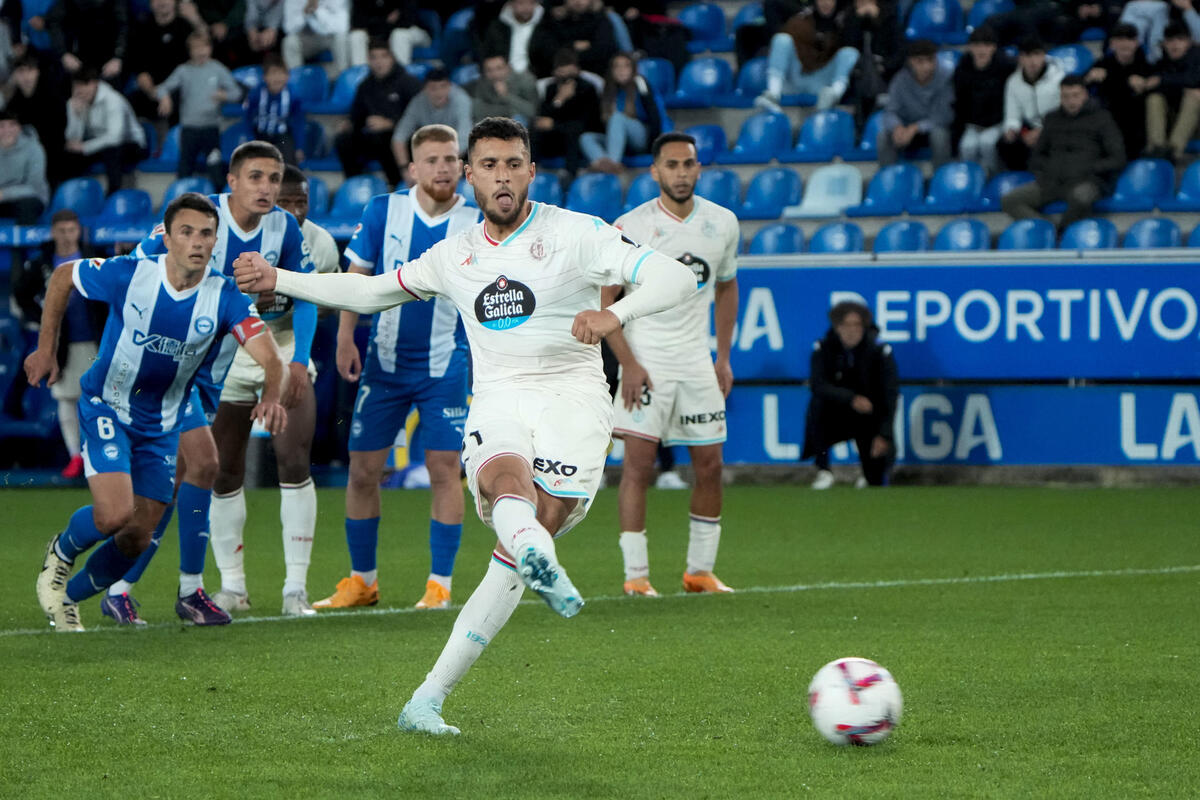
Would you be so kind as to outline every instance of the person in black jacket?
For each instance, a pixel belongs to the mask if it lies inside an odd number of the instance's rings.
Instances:
[[[421,27],[418,15],[420,4],[414,0],[355,0],[351,3],[350,30],[348,38],[349,59],[351,64],[364,64],[367,60],[370,39],[386,39],[399,64],[406,65],[412,62],[413,48],[427,46],[431,43],[430,34]]]
[[[539,77],[547,77],[556,70],[556,54],[563,48],[570,48],[577,54],[580,68],[601,76],[618,49],[612,24],[602,10],[592,10],[591,0],[566,0],[564,4],[547,12],[532,33],[529,45],[530,69]]]
[[[580,145],[593,170],[619,175],[623,169],[621,159],[627,154],[649,153],[651,144],[661,131],[661,118],[656,95],[645,79],[637,73],[634,57],[626,53],[619,53],[612,59],[602,101],[602,114],[605,125],[605,133],[589,132],[582,134]]]
[[[1112,115],[1123,135],[1127,160],[1135,159],[1143,152],[1146,140],[1146,80],[1155,73],[1140,47],[1137,27],[1123,22],[1113,27],[1109,35],[1109,50],[1085,75],[1085,82],[1096,88],[1100,102]]]
[[[581,77],[578,57],[573,49],[567,47],[560,50],[554,59],[554,80],[547,85],[530,133],[532,154],[536,162],[560,156],[565,158],[566,177],[573,177],[584,164],[580,139],[585,132],[602,130],[598,93],[588,80]]]
[[[391,146],[394,128],[411,100],[421,91],[421,83],[397,63],[386,40],[372,40],[368,50],[369,73],[357,88],[346,128],[335,138],[335,148],[346,177],[363,173],[371,160],[379,160],[389,185],[394,186],[401,185],[403,178]]]
[[[899,376],[890,346],[877,341],[878,330],[874,325],[870,311],[861,304],[848,301],[836,304],[829,313],[831,325],[824,338],[814,343],[810,375],[812,395],[806,418],[806,434],[801,459],[814,458],[818,473],[812,488],[825,489],[833,485],[834,477],[829,468],[829,448],[842,441],[855,440],[866,483],[872,486],[886,485],[894,453],[893,428],[899,393]]]
[[[1147,155],[1175,160],[1182,155],[1200,120],[1200,48],[1193,43],[1188,26],[1181,22],[1172,22],[1166,26],[1163,39],[1163,58],[1156,64],[1157,74],[1145,79],[1131,81],[1133,88],[1149,92],[1146,102],[1146,125]],[[1168,122],[1173,120],[1168,137]]]
[[[67,72],[74,73],[84,66],[92,66],[104,80],[117,84],[124,72],[129,29],[129,14],[127,0],[59,0],[50,7],[45,16],[46,28],[51,40],[51,48]]]
[[[954,75],[955,104],[952,137],[958,144],[960,159],[978,162],[990,175],[999,169],[999,159],[996,146],[1003,133],[1003,122],[1005,83],[1016,68],[1014,60],[998,50],[996,32],[987,25],[982,25],[971,32],[966,53],[957,65]]]

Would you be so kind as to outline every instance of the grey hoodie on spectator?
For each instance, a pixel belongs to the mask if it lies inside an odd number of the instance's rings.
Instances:
[[[25,128],[11,149],[0,147],[0,200],[7,202],[29,197],[41,200],[43,204],[48,203],[50,194],[46,176],[46,157],[43,149],[32,129]]]
[[[924,133],[935,127],[948,128],[953,120],[953,73],[939,65],[928,83],[924,85],[919,84],[906,66],[893,77],[888,89],[888,99],[881,127],[885,130],[890,130],[900,125],[918,124],[919,131]]]
[[[177,67],[158,89],[156,95],[160,99],[179,89],[179,117],[181,127],[218,127],[221,119],[221,104],[214,97],[219,88],[226,92],[225,103],[238,103],[242,97],[242,89],[227,67],[211,58],[202,64],[187,62]]]

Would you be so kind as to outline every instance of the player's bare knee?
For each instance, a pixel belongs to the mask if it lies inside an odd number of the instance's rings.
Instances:
[[[240,471],[230,471],[222,468],[219,469],[213,485],[213,493],[220,495],[227,495],[237,491],[243,486],[244,480],[244,470]]]
[[[135,558],[145,551],[150,545],[154,531],[137,526],[127,525],[114,536],[114,541],[117,547],[126,557]]]
[[[692,463],[696,488],[720,486],[722,480],[723,460],[718,452],[711,454],[706,454],[699,456],[692,454]]]
[[[380,471],[358,459],[351,458],[348,476],[348,490],[358,494],[366,494],[377,490],[382,476]]]
[[[97,504],[93,506],[93,521],[97,529],[108,537],[117,533],[127,526],[133,517],[133,509],[132,504],[115,503],[111,504]]]
[[[310,474],[310,467],[307,460],[287,461],[279,461],[278,466],[279,482],[285,484],[300,484],[309,480]]]

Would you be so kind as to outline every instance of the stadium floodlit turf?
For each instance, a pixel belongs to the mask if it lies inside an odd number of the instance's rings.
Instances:
[[[178,547],[173,527],[137,593],[148,630],[118,630],[88,601],[81,636],[46,633],[33,590],[45,540],[87,496],[80,491],[3,491],[5,559],[0,564],[0,795],[15,797],[425,797],[430,798],[1193,797],[1200,782],[1196,664],[1200,662],[1200,493],[1193,489],[905,488],[817,493],[800,487],[733,487],[728,492],[718,575],[742,592],[733,596],[680,596],[688,494],[654,490],[649,524],[652,579],[666,597],[656,600],[622,598],[615,490],[605,490],[583,526],[559,542],[559,555],[589,603],[577,618],[563,621],[530,596],[449,700],[444,715],[464,733],[455,739],[427,738],[397,731],[395,717],[442,647],[456,612],[411,612],[427,573],[427,493],[385,492],[380,607],[299,621],[278,619],[282,563],[275,492],[251,492],[247,568],[255,616],[221,630],[178,625],[172,610]],[[890,667],[905,695],[904,721],[890,740],[874,749],[837,749],[818,737],[807,719],[805,691],[811,675],[829,659],[866,656]],[[324,490],[309,586],[312,600],[326,595],[347,571],[340,491]],[[455,602],[464,601],[485,568],[491,544],[486,530],[470,516],[455,578]],[[220,588],[212,566],[206,584]]]

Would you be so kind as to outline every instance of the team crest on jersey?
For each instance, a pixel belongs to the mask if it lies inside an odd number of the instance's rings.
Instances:
[[[696,276],[698,289],[704,286],[708,283],[711,276],[711,269],[709,265],[705,260],[690,253],[686,253],[678,258],[679,262],[692,269]]]
[[[515,327],[527,321],[534,311],[536,304],[535,298],[530,288],[524,284],[501,275],[481,292],[474,303],[477,319],[484,327],[494,330],[503,330]]]
[[[215,327],[215,323],[213,319],[205,316],[206,317],[200,317],[194,321],[194,328],[197,333],[201,335],[207,335],[213,332]]]
[[[269,264],[273,265],[277,265],[279,257],[278,251],[272,250],[264,254],[264,258]]]
[[[713,238],[717,237],[718,233],[716,226],[709,220],[705,220],[702,224],[701,231],[704,236],[708,238]]]
[[[533,259],[538,260],[542,260],[546,255],[545,247],[542,238],[538,237],[530,246],[530,254]]]

